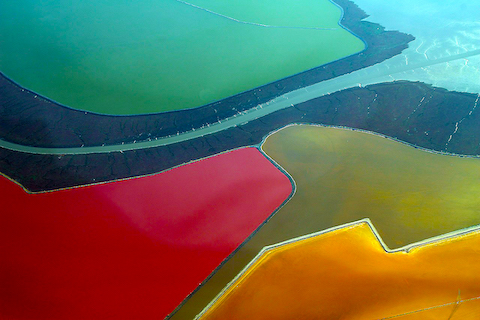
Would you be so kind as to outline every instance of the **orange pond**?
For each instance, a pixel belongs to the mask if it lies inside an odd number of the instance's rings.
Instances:
[[[230,287],[222,297],[203,315],[202,320],[227,319],[345,319],[358,320],[387,319],[449,319],[464,320],[480,318],[480,236],[478,229],[462,235],[411,248],[407,251],[387,252],[378,240],[368,221],[361,221],[328,232],[297,240],[266,250]]]
[[[289,197],[292,187],[289,179],[255,148],[245,148],[179,167],[163,173],[146,177],[38,194],[28,194],[19,186],[0,175],[0,197],[2,201],[0,216],[0,319],[162,319],[171,312],[230,254]]]

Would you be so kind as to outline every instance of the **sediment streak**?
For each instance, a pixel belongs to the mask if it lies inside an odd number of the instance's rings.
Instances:
[[[291,29],[295,29],[318,30],[336,30],[339,28],[334,28],[312,27],[289,26],[282,26],[263,24],[255,22],[252,22],[244,21],[225,15],[197,5],[181,0],[174,0],[178,2],[192,7],[206,12],[232,21],[243,24],[257,26],[267,28],[274,28]]]

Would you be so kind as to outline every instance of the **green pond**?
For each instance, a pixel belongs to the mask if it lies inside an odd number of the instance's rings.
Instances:
[[[22,86],[73,108],[108,114],[139,114],[191,108],[224,98],[355,53],[364,49],[364,42],[337,25],[342,11],[328,0],[256,0],[192,0],[187,3],[174,0],[147,0],[143,1],[109,0],[94,1],[52,0],[0,1],[0,70]]]

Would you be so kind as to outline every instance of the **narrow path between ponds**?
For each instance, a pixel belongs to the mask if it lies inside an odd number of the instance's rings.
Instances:
[[[238,126],[280,110],[332,93],[353,87],[360,86],[364,83],[372,84],[376,78],[381,79],[386,76],[456,60],[463,59],[473,56],[480,55],[479,49],[434,60],[427,60],[422,63],[403,65],[386,69],[381,69],[369,70],[368,74],[362,73],[363,69],[309,86],[296,90],[287,93],[260,105],[231,117],[200,128],[170,136],[139,142],[111,145],[87,147],[57,148],[50,148],[26,146],[5,141],[0,139],[0,147],[11,150],[16,151],[35,154],[87,154],[98,153],[119,152],[163,146],[185,141],[199,137],[212,134],[233,127]]]

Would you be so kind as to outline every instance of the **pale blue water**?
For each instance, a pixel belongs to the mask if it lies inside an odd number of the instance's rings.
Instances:
[[[367,20],[381,24],[388,30],[397,30],[411,34],[417,38],[403,54],[386,61],[379,66],[393,68],[401,65],[430,63],[436,60],[476,51],[480,49],[480,2],[463,0],[456,1],[446,0],[421,0],[386,1],[380,0],[353,0],[371,16]],[[382,78],[381,81],[402,80],[421,81],[451,90],[463,92],[480,93],[480,55],[476,54],[463,59],[455,59],[441,64],[426,68],[412,70],[408,73],[392,75],[392,79]]]

